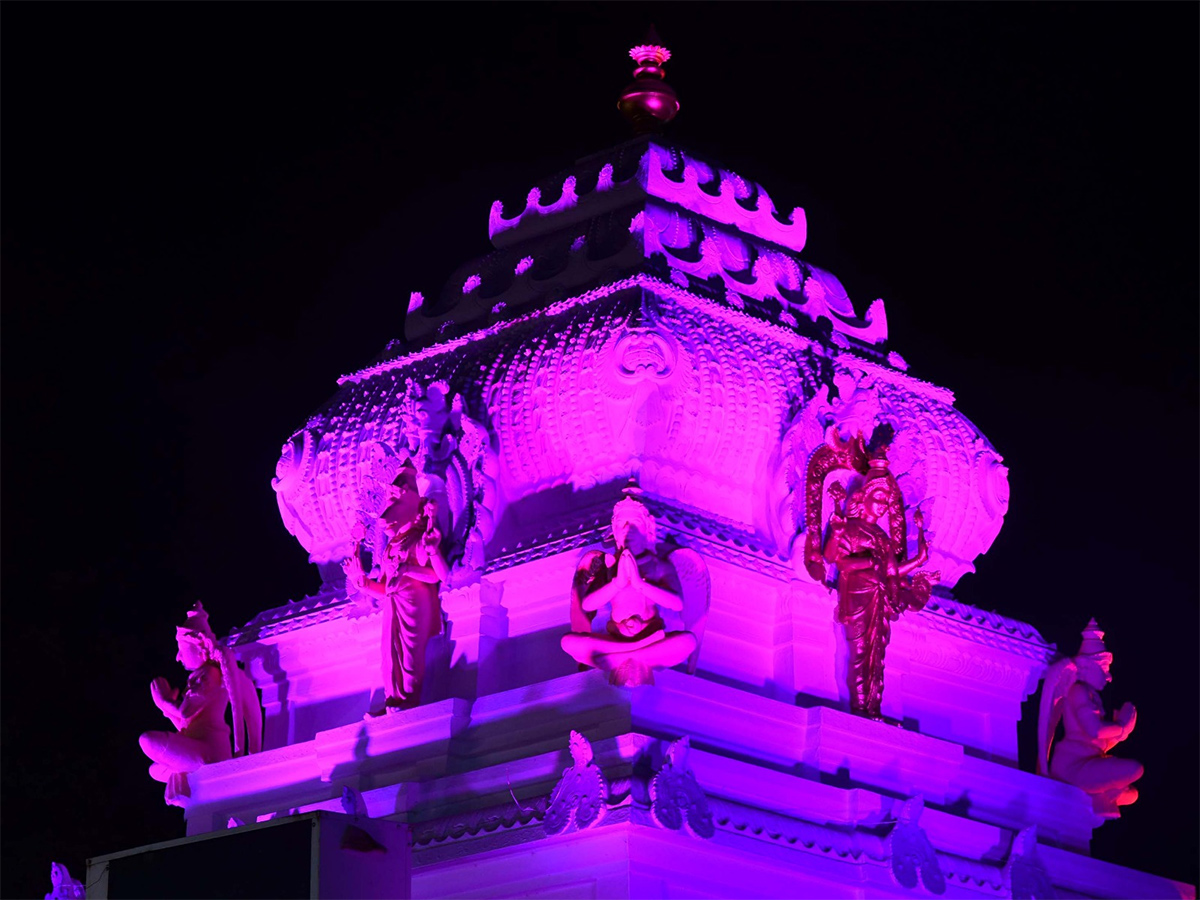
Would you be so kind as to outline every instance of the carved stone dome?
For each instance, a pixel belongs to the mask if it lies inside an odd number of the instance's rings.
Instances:
[[[955,408],[951,392],[909,376],[902,359],[887,349],[886,315],[879,299],[860,318],[839,279],[799,258],[807,227],[802,209],[781,218],[764,188],[656,138],[641,138],[583,161],[559,178],[559,198],[544,206],[536,188],[522,211],[510,218],[494,203],[488,228],[496,251],[458,269],[432,304],[413,296],[402,342],[393,342],[375,364],[340,379],[341,391],[284,445],[274,484],[285,523],[320,565],[343,558],[355,520],[369,503],[381,456],[413,458],[460,551],[460,570],[479,569],[498,556],[565,538],[595,525],[621,487],[634,477],[660,515],[691,516],[769,555],[792,556],[802,529],[805,461],[834,428],[845,438],[891,425],[891,467],[911,508],[921,507],[931,528],[931,567],[951,587],[995,538],[1008,504],[1006,469],[987,439]]]

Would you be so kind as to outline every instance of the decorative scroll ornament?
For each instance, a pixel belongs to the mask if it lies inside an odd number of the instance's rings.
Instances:
[[[1015,835],[1010,851],[1001,872],[1003,886],[1014,900],[1055,900],[1057,896],[1049,875],[1037,854],[1037,826],[1029,826]]]
[[[885,651],[890,639],[890,624],[905,611],[922,609],[939,574],[915,570],[929,558],[921,510],[912,513],[917,530],[916,555],[907,558],[906,511],[903,494],[888,468],[887,443],[893,437],[889,429],[877,430],[869,450],[861,434],[844,442],[831,425],[827,444],[817,449],[809,460],[805,488],[807,527],[804,551],[805,566],[813,579],[824,583],[827,563],[836,565],[837,617],[845,630],[849,654],[847,680],[852,712],[872,718],[881,719]],[[828,518],[822,515],[826,478],[839,473],[843,480],[831,483],[827,491],[834,505]],[[827,537],[821,526],[828,519]]]
[[[1110,756],[1109,751],[1131,733],[1136,723],[1136,708],[1128,701],[1109,719],[1099,693],[1111,680],[1110,670],[1112,658],[1103,641],[1103,634],[1093,617],[1084,630],[1079,653],[1073,657],[1059,660],[1051,665],[1044,677],[1039,713],[1037,773],[1077,786],[1091,796],[1097,824],[1120,816],[1119,807],[1137,801],[1139,791],[1131,786],[1144,774],[1144,767],[1137,761]],[[1055,734],[1061,721],[1064,737],[1055,744]]]
[[[446,550],[454,585],[477,580],[485,562],[483,547],[491,536],[495,495],[496,460],[487,428],[468,415],[462,397],[452,392],[445,381],[434,380],[424,386],[413,379],[380,378],[363,387],[356,386],[336,404],[316,416],[283,447],[272,483],[285,525],[300,540],[331,586],[340,586],[337,567],[352,544],[364,539],[368,550],[383,541],[377,525],[397,471],[407,461],[416,469],[421,495],[438,502],[439,526],[446,538]],[[351,533],[359,525],[365,536],[357,540]]]
[[[681,548],[660,557],[656,545],[656,525],[647,507],[629,495],[613,507],[612,532],[617,546],[614,558],[597,551],[588,551],[579,562],[572,585],[570,614],[571,632],[561,638],[561,648],[583,666],[597,668],[608,673],[611,683],[628,687],[653,684],[653,669],[669,667],[687,661],[689,674],[695,674],[712,589],[706,563],[695,551]],[[605,619],[603,631],[594,630],[602,612]]]
[[[794,412],[785,424],[773,476],[771,527],[779,547],[789,549],[798,575],[805,579],[807,570],[799,537],[807,531],[806,499],[801,488],[809,459],[824,442],[830,426],[844,442],[859,434],[870,435],[879,427],[891,427],[895,433],[888,450],[889,468],[908,502],[937,522],[937,532],[929,536],[929,568],[939,570],[942,583],[949,587],[974,568],[973,560],[988,549],[1002,526],[1009,499],[1008,473],[1001,457],[972,423],[953,408],[953,395],[941,389],[907,382],[880,368],[865,368],[843,356],[808,368],[818,374],[821,383],[811,395],[798,396]]]
[[[687,765],[687,755],[690,748],[689,738],[684,736],[671,744],[666,753],[663,766],[650,782],[649,791],[652,818],[661,827],[671,830],[685,830],[694,836],[707,839],[715,834],[714,819],[705,794]]]
[[[569,745],[574,764],[564,770],[552,793],[543,823],[546,833],[551,835],[593,827],[599,824],[607,810],[608,786],[601,770],[594,763],[594,755],[590,743],[579,732],[571,731]]]
[[[892,877],[900,886],[911,889],[920,884],[931,893],[938,895],[944,894],[946,890],[945,876],[941,870],[936,851],[918,823],[924,808],[923,796],[919,794],[904,802],[896,818],[896,822],[885,840],[885,851],[890,859]]]

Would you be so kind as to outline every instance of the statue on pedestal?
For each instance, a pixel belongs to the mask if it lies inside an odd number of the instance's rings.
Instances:
[[[1107,650],[1095,619],[1091,619],[1083,632],[1080,650],[1076,656],[1060,660],[1051,665],[1045,676],[1039,713],[1037,773],[1080,787],[1092,797],[1094,813],[1101,820],[1120,817],[1119,806],[1133,804],[1139,793],[1132,785],[1145,771],[1137,761],[1109,756],[1109,750],[1129,736],[1136,724],[1136,708],[1128,701],[1109,719],[1099,693],[1111,680],[1112,654]],[[1055,733],[1060,722],[1063,726],[1063,738],[1055,743]]]
[[[844,627],[849,657],[847,677],[852,712],[880,721],[884,678],[884,654],[890,639],[890,624],[906,611],[923,609],[939,573],[915,571],[929,559],[922,511],[912,512],[917,534],[915,555],[907,557],[906,509],[902,492],[888,468],[886,434],[869,450],[861,434],[848,441],[841,441],[834,426],[826,444],[816,450],[809,461],[806,482],[806,522],[805,563],[810,576],[824,583],[827,563],[836,566],[837,620]],[[827,534],[823,533],[822,496],[825,477],[839,469],[849,473],[850,494],[841,482],[835,482],[827,489],[833,505]]]
[[[349,588],[377,597],[383,605],[382,672],[385,691],[384,709],[374,715],[417,707],[425,675],[426,644],[443,629],[439,592],[440,584],[448,577],[448,567],[440,549],[441,533],[437,525],[437,503],[419,495],[416,468],[406,462],[387,489],[388,501],[373,530],[379,531],[371,550],[373,565],[369,573],[364,566],[362,556],[367,530],[362,524],[354,526],[354,550],[343,563]]]
[[[198,601],[188,613],[185,625],[177,627],[178,660],[190,674],[182,692],[169,684],[166,678],[156,677],[150,685],[152,700],[176,728],[175,732],[151,731],[141,734],[139,741],[142,750],[152,761],[149,771],[152,778],[166,784],[164,798],[167,805],[186,806],[189,795],[187,775],[205,765],[261,750],[262,723],[261,708],[253,682],[237,664],[230,650],[217,640],[209,625],[207,613]],[[230,731],[224,714],[232,704],[234,714],[234,747],[231,752]]]
[[[611,526],[617,552],[610,557],[599,551],[587,551],[578,564],[571,591],[571,632],[561,638],[561,648],[583,666],[597,668],[608,673],[611,683],[626,686],[653,684],[653,668],[671,667],[687,660],[689,674],[695,673],[710,597],[710,580],[704,559],[696,552],[682,547],[660,557],[656,547],[656,525],[647,507],[630,495],[615,504]],[[595,620],[601,613],[608,613],[603,632],[594,630]],[[667,618],[679,626],[668,631]]]

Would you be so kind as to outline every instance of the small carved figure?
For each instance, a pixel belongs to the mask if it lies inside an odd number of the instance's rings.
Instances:
[[[828,443],[819,448],[810,459],[807,476],[807,525],[805,560],[810,576],[823,583],[826,563],[836,565],[837,618],[845,630],[849,659],[847,678],[852,712],[880,720],[884,678],[884,654],[890,639],[890,623],[906,611],[923,609],[939,573],[914,571],[929,558],[921,510],[912,512],[917,532],[917,554],[907,559],[906,512],[902,493],[888,468],[886,434],[869,454],[861,434],[843,443],[833,428]],[[827,491],[834,504],[827,535],[822,539],[821,491],[825,476],[842,468],[862,477],[861,485],[847,497],[845,486],[835,481]]]
[[[941,895],[946,892],[945,876],[941,869],[936,850],[919,822],[924,809],[924,797],[918,794],[901,803],[898,813],[894,813],[895,822],[885,839],[885,851],[890,860],[891,873],[897,884],[910,890],[920,885],[931,894]]]
[[[382,672],[385,690],[384,709],[378,713],[405,710],[419,705],[424,680],[426,648],[430,639],[442,630],[442,618],[439,595],[440,583],[447,578],[448,568],[440,549],[441,533],[437,526],[437,503],[419,495],[416,468],[406,462],[388,488],[389,502],[379,517],[382,549],[374,549],[371,575],[364,567],[362,557],[366,529],[355,525],[353,551],[343,563],[348,585],[382,600],[384,618],[382,633]]]
[[[684,830],[699,838],[712,838],[715,833],[714,819],[705,794],[686,762],[691,742],[687,735],[673,742],[667,749],[662,766],[649,784],[648,792],[651,804],[651,813],[654,820],[661,827],[671,830]]]
[[[647,506],[628,495],[613,507],[612,530],[617,552],[611,558],[599,551],[588,551],[578,563],[571,593],[571,632],[561,639],[562,649],[582,665],[608,671],[611,683],[626,686],[653,684],[653,668],[673,666],[687,660],[689,675],[695,672],[709,603],[710,580],[704,559],[693,550],[678,548],[661,559],[656,550],[656,526]],[[604,632],[593,631],[593,621],[604,608],[610,613]],[[675,615],[683,627],[668,632],[663,615]]]
[[[164,799],[168,805],[186,806],[189,795],[187,775],[204,765],[229,759],[234,755],[260,751],[262,730],[261,709],[253,682],[237,664],[230,650],[218,641],[210,628],[207,613],[198,600],[187,615],[186,624],[177,628],[178,660],[190,673],[183,691],[173,688],[164,677],[155,678],[151,684],[151,695],[155,704],[176,728],[176,732],[151,731],[141,734],[139,741],[142,750],[152,761],[149,771],[152,778],[166,784]],[[230,729],[225,719],[226,710],[231,704],[234,711],[234,752],[230,746]]]
[[[553,789],[543,823],[547,834],[556,834],[570,830],[582,830],[599,824],[607,810],[606,803],[610,790],[601,770],[594,762],[594,754],[590,744],[580,732],[570,731],[569,746],[573,761],[571,766],[563,770],[563,774]]]
[[[1099,693],[1111,680],[1112,654],[1107,650],[1095,619],[1091,619],[1083,632],[1080,650],[1076,656],[1059,660],[1050,666],[1045,676],[1039,713],[1037,773],[1080,787],[1092,797],[1094,813],[1102,820],[1120,817],[1119,806],[1133,804],[1139,792],[1131,785],[1143,776],[1144,768],[1137,761],[1110,756],[1108,751],[1129,736],[1136,723],[1136,709],[1128,701],[1109,719]],[[1063,726],[1063,738],[1055,743],[1055,733],[1060,722]]]
[[[72,877],[66,865],[52,861],[51,872],[52,891],[44,895],[46,900],[83,900],[86,895],[84,886],[79,880]]]

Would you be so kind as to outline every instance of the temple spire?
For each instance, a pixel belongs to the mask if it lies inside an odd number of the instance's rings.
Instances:
[[[671,57],[669,50],[661,44],[652,24],[647,32],[644,43],[631,48],[630,55],[637,65],[634,71],[634,81],[624,89],[618,103],[619,110],[633,125],[635,133],[640,134],[658,131],[678,113],[680,107],[675,91],[665,81],[663,66]]]

